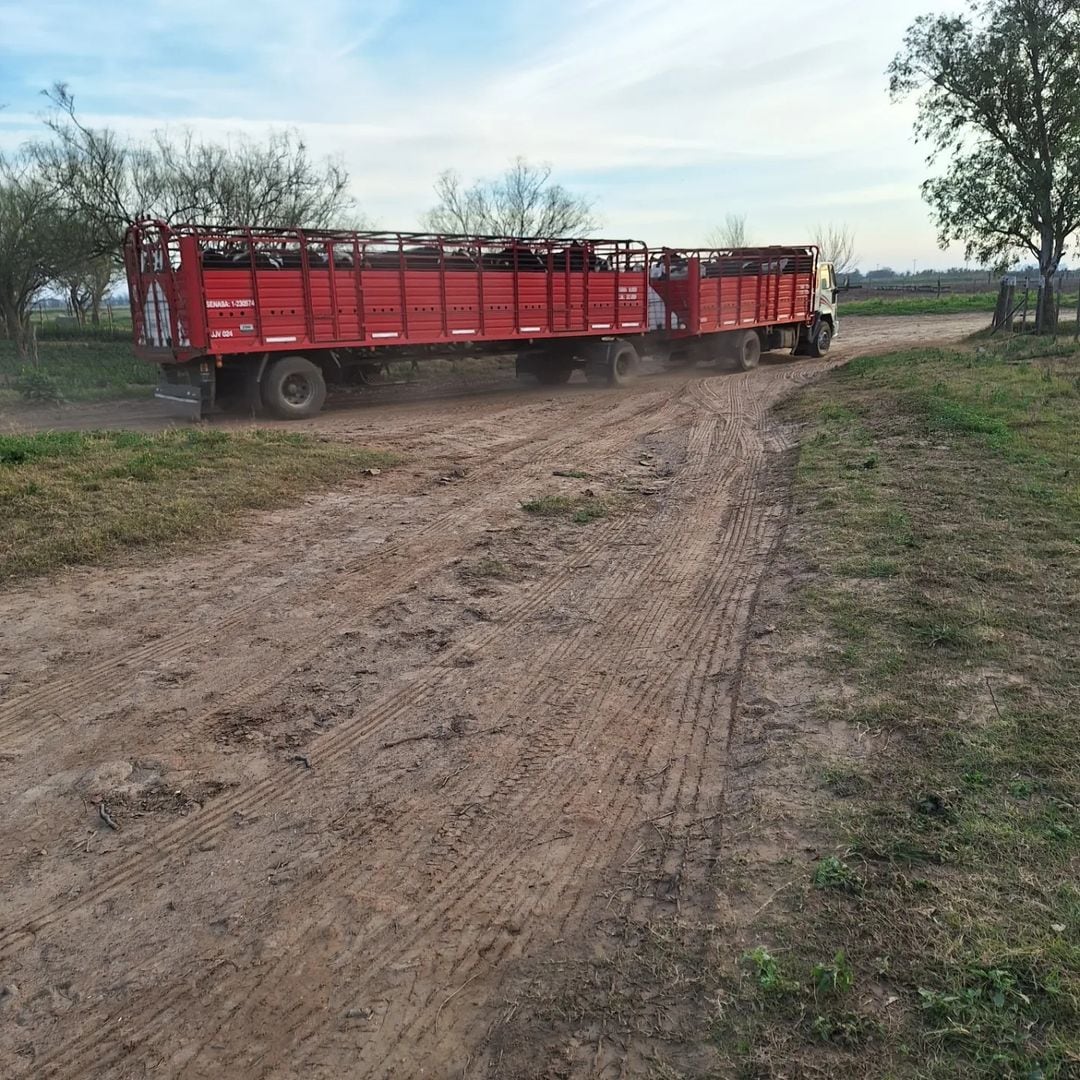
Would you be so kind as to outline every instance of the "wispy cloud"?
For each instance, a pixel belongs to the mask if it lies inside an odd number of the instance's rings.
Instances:
[[[43,0],[34,6],[0,0],[0,104],[0,146],[10,146],[35,129],[40,88],[55,79],[70,80],[86,118],[140,135],[159,125],[188,126],[214,136],[294,125],[316,151],[344,158],[363,206],[386,225],[411,225],[430,200],[431,181],[442,168],[455,167],[470,175],[492,174],[518,153],[554,164],[558,174],[595,196],[608,230],[659,242],[694,242],[730,210],[747,211],[760,239],[795,240],[817,217],[848,218],[860,232],[860,249],[891,262],[934,258],[933,234],[917,197],[922,155],[910,144],[910,113],[886,102],[883,70],[905,27],[928,0],[899,0],[869,7],[853,0],[762,0],[750,6],[739,0],[461,0],[453,4],[434,0],[232,0],[104,0],[93,6],[71,0]]]

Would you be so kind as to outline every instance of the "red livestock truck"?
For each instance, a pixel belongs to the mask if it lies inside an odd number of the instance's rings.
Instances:
[[[124,242],[136,354],[160,365],[162,377],[155,396],[195,417],[231,400],[285,418],[310,417],[322,408],[328,383],[365,382],[388,361],[469,353],[517,353],[517,371],[547,384],[565,383],[580,368],[590,382],[618,385],[630,377],[646,354],[673,363],[729,358],[745,369],[755,366],[763,349],[823,354],[836,330],[834,275],[813,246],[742,249],[649,249],[636,241],[591,239],[554,240],[396,233],[169,225],[152,220],[131,226]]]

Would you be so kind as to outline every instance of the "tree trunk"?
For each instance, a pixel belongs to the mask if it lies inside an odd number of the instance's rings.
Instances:
[[[1035,324],[1036,334],[1041,335],[1056,331],[1056,313],[1054,301],[1054,277],[1057,271],[1057,262],[1054,257],[1054,235],[1043,233],[1041,241],[1040,264],[1040,284]]]
[[[19,310],[19,304],[10,296],[0,294],[0,317],[7,328],[7,335],[14,343],[18,359],[25,362],[32,358],[31,337],[28,313]]]

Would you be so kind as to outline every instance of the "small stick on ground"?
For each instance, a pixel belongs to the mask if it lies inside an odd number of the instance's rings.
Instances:
[[[999,720],[1003,719],[1002,714],[991,683],[989,676],[985,676],[985,681],[993,704]]]
[[[433,1028],[436,1033],[438,1030],[439,1019],[444,1008],[452,999],[480,976],[481,972],[478,971],[459,987],[444,999],[438,1010],[434,1019]]]
[[[106,803],[103,799],[98,805],[98,810],[99,818],[109,827],[115,831],[120,831],[120,827],[110,814]]]

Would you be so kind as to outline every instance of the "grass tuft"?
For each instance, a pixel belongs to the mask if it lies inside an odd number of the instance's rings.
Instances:
[[[603,498],[592,496],[572,496],[557,494],[546,494],[521,504],[525,512],[538,517],[567,519],[577,524],[587,524],[606,517],[611,513],[611,503]]]

